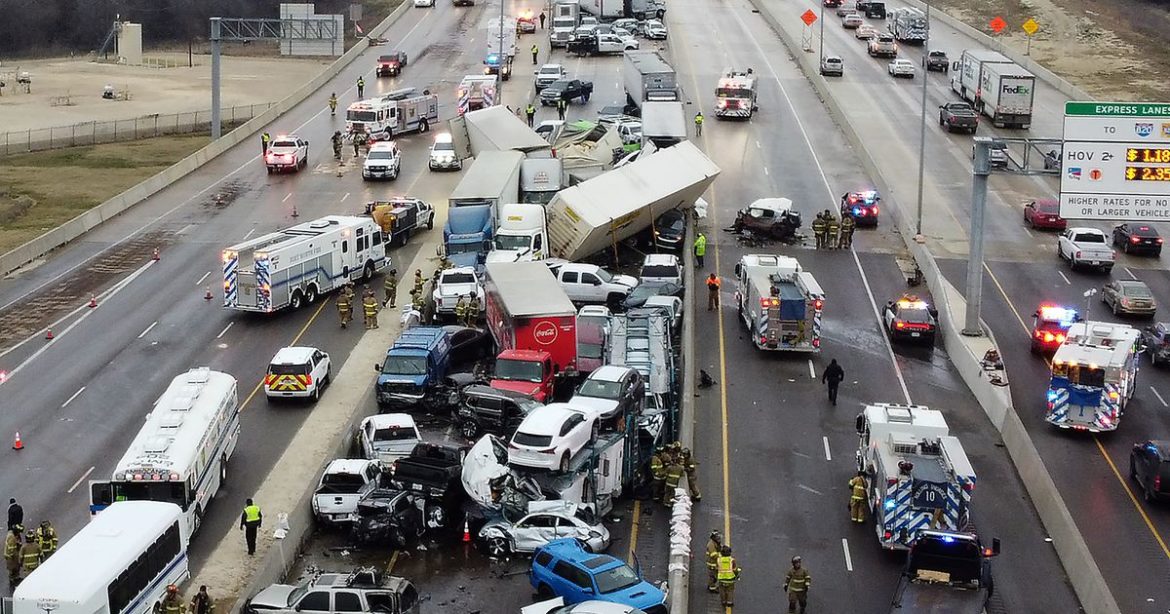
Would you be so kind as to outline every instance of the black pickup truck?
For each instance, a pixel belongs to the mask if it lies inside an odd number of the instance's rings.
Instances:
[[[580,99],[586,104],[594,89],[594,82],[575,79],[560,79],[545,87],[540,93],[541,106],[554,105],[561,99],[571,103],[574,99]]]
[[[409,456],[397,460],[391,466],[388,479],[391,486],[401,490],[423,495],[432,500],[442,501],[446,503],[457,503],[458,496],[462,491],[461,478],[462,464],[469,448],[465,446],[455,446],[423,442],[416,445]]]
[[[990,558],[1000,553],[1000,540],[995,539],[991,548],[984,548],[975,534],[928,530],[921,531],[908,553],[905,567],[891,605],[890,614],[981,614],[992,596],[994,588],[990,567]]]
[[[939,124],[949,132],[964,131],[974,134],[978,127],[978,115],[970,104],[965,102],[951,102],[939,106]]]

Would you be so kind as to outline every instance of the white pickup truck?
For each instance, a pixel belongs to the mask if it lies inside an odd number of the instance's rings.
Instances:
[[[335,525],[356,522],[358,503],[364,495],[376,488],[381,471],[378,461],[362,459],[335,459],[327,465],[320,479],[312,500],[312,508],[317,519],[324,524]]]
[[[575,303],[620,303],[639,283],[638,279],[628,275],[612,274],[596,265],[572,262],[561,264],[551,264],[550,268],[570,299]]]
[[[1086,227],[1067,228],[1059,237],[1057,249],[1059,257],[1068,261],[1071,269],[1084,268],[1096,268],[1106,273],[1110,272],[1115,262],[1115,253],[1110,246],[1110,237],[1100,230]]]

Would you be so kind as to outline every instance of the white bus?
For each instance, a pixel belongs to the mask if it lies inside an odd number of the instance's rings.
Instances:
[[[12,614],[149,614],[155,602],[163,599],[168,584],[180,584],[189,578],[187,543],[182,510],[175,504],[145,501],[116,502],[94,519],[18,585],[13,594]]]
[[[226,479],[228,462],[239,438],[240,418],[236,379],[230,375],[203,367],[191,370],[174,378],[146,418],[146,422],[116,466],[111,481],[91,481],[91,514],[96,514],[116,501],[160,501],[177,504],[183,510],[185,535],[193,535],[198,528],[207,505]]]

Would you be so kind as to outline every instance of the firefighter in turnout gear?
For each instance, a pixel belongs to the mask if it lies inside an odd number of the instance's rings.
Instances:
[[[666,467],[665,490],[663,495],[662,502],[665,506],[670,507],[673,503],[676,491],[685,473],[685,467],[680,463],[680,459],[677,456],[671,455]]]
[[[185,614],[186,610],[186,605],[178,592],[177,586],[173,584],[167,586],[167,592],[162,602],[162,609],[164,614]]]
[[[667,455],[664,447],[659,446],[650,458],[651,484],[651,495],[654,500],[662,500],[665,488],[666,470],[666,461]]]
[[[421,272],[421,269],[416,269],[414,280],[414,288],[417,293],[421,294],[425,284],[425,280]]]
[[[457,322],[461,324],[467,320],[467,305],[465,301],[467,295],[460,295],[454,309],[454,314]]]
[[[827,226],[822,213],[817,213],[814,222],[811,224],[815,239],[815,245],[816,249],[821,249],[825,247],[826,234],[827,230]]]
[[[346,328],[352,317],[352,304],[350,296],[344,291],[337,297],[337,307],[341,325],[342,328]]]
[[[20,528],[18,526],[8,531],[5,542],[4,555],[10,585],[14,586],[20,579],[20,555],[21,545]]]
[[[852,238],[856,225],[853,217],[849,215],[844,215],[841,221],[840,228],[840,239],[838,245],[838,249],[850,249],[852,244]]]
[[[340,131],[335,131],[334,135],[331,138],[335,159],[340,160],[342,159],[342,149],[343,139]]]
[[[43,520],[38,528],[36,532],[37,540],[41,549],[42,560],[47,560],[57,550],[59,541],[57,533],[54,528],[48,520]]]
[[[439,268],[440,271],[449,269],[453,268],[454,264],[445,255],[440,257]]]
[[[395,308],[397,286],[398,282],[396,269],[392,269],[385,275],[384,284],[385,297],[383,303],[383,307],[387,306],[391,308]]]
[[[330,97],[328,102],[331,112],[331,116],[334,116],[338,102],[336,94],[332,93]]]
[[[707,588],[708,592],[715,593],[718,589],[718,581],[717,577],[718,561],[722,545],[721,533],[717,530],[712,530],[709,537],[706,547],[706,564],[708,575],[708,579]]]
[[[716,575],[721,603],[725,607],[734,605],[734,587],[740,576],[741,570],[737,565],[732,553],[730,546],[723,545],[716,560]]]
[[[466,318],[464,324],[469,327],[473,327],[477,324],[480,308],[480,300],[476,292],[472,291],[466,312]]]
[[[682,448],[681,453],[681,463],[686,471],[689,490],[692,498],[694,502],[699,502],[702,498],[697,482],[697,462],[694,461],[689,448]]]
[[[867,493],[867,485],[864,471],[858,471],[856,475],[847,483],[850,489],[850,502],[849,506],[851,515],[851,520],[856,523],[863,523],[865,519],[865,508]]]
[[[793,556],[791,569],[787,572],[784,585],[784,591],[788,593],[789,604],[788,613],[796,613],[796,605],[800,604],[800,613],[804,614],[807,603],[807,596],[811,580],[808,571],[802,567],[802,559],[798,556]]]
[[[378,328],[377,314],[379,309],[376,299],[371,295],[367,294],[362,301],[363,312],[366,329],[374,329]]]
[[[39,566],[41,559],[41,551],[40,546],[36,539],[36,533],[32,530],[28,530],[25,534],[24,544],[21,546],[20,553],[21,566],[26,577]]]
[[[834,249],[838,247],[840,225],[836,217],[830,212],[826,211],[825,219],[827,226],[826,239],[826,243],[825,247],[829,249]]]

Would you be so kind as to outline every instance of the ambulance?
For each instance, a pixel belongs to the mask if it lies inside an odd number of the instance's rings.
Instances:
[[[1069,327],[1065,341],[1057,349],[1051,362],[1051,377],[1048,389],[1045,420],[1055,426],[1093,432],[1112,431],[1116,429],[1127,404],[1136,390],[1136,379],[1139,366],[1140,331],[1128,325],[1093,321],[1074,323]]]
[[[942,412],[924,406],[878,403],[867,405],[857,419],[859,445],[856,457],[858,470],[865,473],[868,486],[868,503],[879,543],[886,550],[908,550],[922,530],[962,531],[968,522],[970,499],[976,483],[976,475],[959,440],[950,434]]]
[[[490,107],[495,104],[498,88],[498,77],[494,74],[485,74],[481,75],[468,75],[463,78],[457,91],[457,114],[461,116],[468,112]]]
[[[414,88],[403,88],[389,93],[383,96],[354,102],[346,110],[346,132],[351,137],[360,133],[367,135],[370,142],[390,139],[395,135],[410,131],[426,132],[438,122],[438,96],[425,90],[419,95]]]

